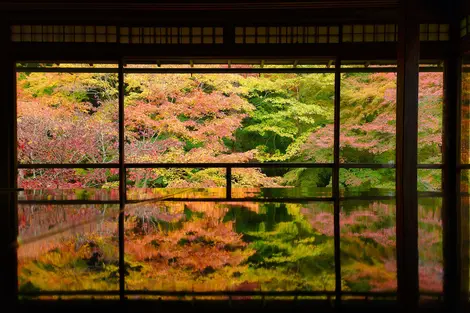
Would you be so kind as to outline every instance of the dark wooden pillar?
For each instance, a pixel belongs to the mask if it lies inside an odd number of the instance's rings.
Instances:
[[[443,235],[444,257],[444,301],[448,312],[454,312],[458,310],[459,298],[459,291],[461,283],[461,264],[459,256],[459,251],[460,215],[459,210],[460,206],[459,199],[459,181],[460,177],[458,169],[460,154],[458,136],[460,125],[459,121],[461,77],[461,63],[459,53],[459,44],[460,36],[459,21],[457,7],[457,1],[449,1],[450,39],[448,54],[445,61],[444,84],[443,145],[443,191],[444,195],[443,208]]]
[[[419,6],[417,0],[401,0],[400,7],[398,61],[397,102],[397,147],[396,156],[397,170],[396,174],[397,204],[397,262],[398,296],[401,308],[409,312],[413,312],[417,309],[419,297],[418,264],[417,181],[417,132],[418,108],[419,60],[420,45],[419,38],[419,23],[417,19]]]
[[[1,23],[0,44],[4,53],[0,61],[0,95],[1,99],[0,104],[0,184],[0,236],[1,246],[0,269],[0,297],[3,306],[16,303],[17,295],[17,270],[16,247],[17,228],[16,225],[16,193],[13,188],[16,188],[16,84],[14,62],[13,57],[9,51],[10,32],[8,24]]]

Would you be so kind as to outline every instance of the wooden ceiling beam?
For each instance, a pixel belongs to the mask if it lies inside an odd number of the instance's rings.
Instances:
[[[231,60],[240,59],[248,60],[252,59],[263,60],[269,64],[268,60],[277,59],[306,60],[324,60],[325,64],[339,56],[343,60],[359,60],[364,62],[379,60],[396,60],[397,43],[366,44],[332,44],[303,46],[293,45],[276,45],[275,49],[269,45],[215,45],[211,46],[201,45],[187,46],[185,50],[179,45],[138,45],[94,44],[64,43],[60,44],[48,43],[22,43],[13,45],[14,54],[18,60],[26,61],[38,60],[55,62],[69,60],[85,60],[89,61],[112,60],[123,58],[131,58],[144,60],[181,59],[189,60],[204,59],[218,59]],[[421,60],[439,60],[445,58],[447,51],[446,43],[422,43]]]
[[[0,9],[17,10],[61,10],[65,7],[69,10],[80,10],[84,9],[105,10],[137,10],[180,11],[203,11],[214,10],[218,11],[263,10],[303,10],[307,9],[370,8],[394,8],[398,7],[398,0],[327,0],[305,1],[238,1],[213,1],[207,0],[199,2],[191,1],[164,1],[152,2],[140,0],[132,1],[101,0],[90,2],[81,0],[57,1],[45,1],[17,0],[15,1],[5,1],[0,3]]]

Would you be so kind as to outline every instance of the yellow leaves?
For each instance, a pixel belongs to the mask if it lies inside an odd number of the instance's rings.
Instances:
[[[344,266],[343,277],[346,281],[355,282],[366,280],[368,281],[368,283],[372,290],[394,290],[396,287],[396,271],[388,269],[385,265],[379,263],[369,264],[361,262],[361,263],[358,262],[348,266]],[[394,267],[396,268],[396,264]]]

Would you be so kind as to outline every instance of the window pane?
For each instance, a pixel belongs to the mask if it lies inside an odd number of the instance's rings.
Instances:
[[[394,200],[381,201],[350,200],[341,202],[340,226],[341,234],[341,272],[344,283],[343,290],[357,292],[382,291],[396,291],[397,286],[396,249],[396,208]]]
[[[470,195],[470,170],[461,170],[460,187],[461,194],[466,196]]]
[[[154,200],[168,198],[222,198],[226,196],[226,170],[223,168],[174,168],[166,169],[160,168],[150,169],[131,169],[127,171],[127,200]]]
[[[345,197],[352,196],[395,196],[395,169],[377,169],[355,168],[350,169],[340,169],[339,182],[340,180],[340,194]]]
[[[276,198],[281,199],[287,197],[291,198],[310,197],[331,197],[332,193],[331,182],[332,170],[328,168],[323,169],[313,168],[234,168],[232,171],[232,198],[239,198],[250,197],[259,198],[272,199]]]
[[[188,162],[263,162],[267,161],[290,162],[307,162],[330,163],[333,158],[333,129],[334,75],[329,74],[139,74],[129,74],[125,76],[126,86],[126,107],[125,114],[126,136],[126,162],[163,162],[167,163]]]
[[[442,191],[442,169],[418,169],[418,192],[437,192]]]
[[[463,238],[461,247],[463,271],[461,275],[466,275],[470,276],[470,217],[470,170],[461,170],[461,197],[460,201],[461,205],[461,233]],[[465,164],[470,164],[470,61],[468,57],[463,59],[462,74],[461,105],[461,162]]]
[[[111,74],[25,73],[18,73],[17,77],[18,139],[18,159],[20,163],[73,163],[77,164],[90,163],[109,163],[118,161],[118,107],[117,74]]]
[[[340,161],[344,163],[377,163],[382,164],[395,162],[396,100],[396,73],[349,73],[342,74],[341,87],[340,128]]]
[[[232,202],[227,203],[201,202],[160,202],[126,206],[126,261],[132,266],[126,281],[128,290],[191,291],[225,291],[229,290],[262,291],[286,291],[290,290],[319,291],[333,291],[335,286],[334,268],[333,209],[332,203],[307,203],[303,204]]]
[[[19,205],[18,210],[19,239],[18,258],[19,292],[94,290],[98,291],[117,290],[119,286],[118,255],[118,217],[119,207],[115,205]]]
[[[442,163],[442,135],[443,131],[442,127],[443,115],[443,73],[420,73],[419,78],[419,100],[418,123],[418,162],[422,164],[437,164]]]
[[[470,260],[470,206],[470,197],[467,195],[461,197],[461,220],[462,222],[461,227],[464,240],[461,248],[462,258],[464,266],[466,263],[466,268],[464,268],[463,273],[469,275],[470,279],[470,270],[469,266]]]
[[[443,246],[442,237],[443,233],[442,228],[442,198],[419,198],[418,203],[418,240],[419,262],[419,283],[421,292],[443,292]]]
[[[26,189],[18,194],[19,200],[119,200],[119,169],[20,169],[18,172],[18,187]]]
[[[461,232],[463,240],[462,241],[461,249],[463,265],[464,266],[462,275],[470,275],[470,170],[461,170],[461,183],[460,187],[461,195],[460,199],[461,209],[460,215],[461,221]]]
[[[462,68],[462,89],[461,93],[462,97],[461,106],[461,137],[462,163],[466,164],[470,163],[470,65],[467,58]]]

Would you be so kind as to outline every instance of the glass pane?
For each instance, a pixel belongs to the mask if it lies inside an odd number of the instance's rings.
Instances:
[[[461,210],[460,214],[461,222],[462,245],[461,243],[462,262],[463,268],[462,275],[469,275],[470,279],[470,170],[461,170],[461,182],[460,186],[461,196],[460,198]]]
[[[397,286],[396,249],[396,208],[394,200],[381,201],[350,200],[341,202],[340,226],[341,234],[341,272],[343,280],[343,290],[357,292],[384,291],[396,291]]]
[[[419,100],[418,123],[418,162],[421,164],[438,164],[442,163],[442,137],[443,131],[442,127],[443,117],[443,73],[420,73],[419,78]]]
[[[460,190],[462,194],[467,196],[470,195],[470,170],[461,170],[460,186]]]
[[[335,287],[334,269],[333,208],[332,203],[306,203],[302,204],[235,202],[161,202],[131,205],[126,205],[126,259],[131,269],[126,279],[127,289],[132,290],[189,291],[287,291],[291,290],[318,291],[333,291]]]
[[[232,198],[263,198],[268,199],[289,197],[289,198],[312,197],[331,197],[332,193],[331,182],[332,170],[328,168],[321,169],[315,168],[234,168],[232,171]]]
[[[280,161],[330,163],[333,159],[333,130],[334,74],[143,74],[127,74],[125,78],[126,84],[126,104],[125,115],[126,137],[126,161],[140,163],[158,162],[171,163],[185,162],[189,163],[202,162],[210,163]],[[220,69],[227,65],[219,65]]]
[[[442,225],[442,198],[418,198],[418,241],[419,263],[419,283],[421,292],[443,292],[443,245],[442,238],[443,234]]]
[[[17,73],[17,82],[18,162],[23,163],[73,163],[77,164],[90,163],[109,163],[118,161],[118,101],[117,74],[103,74],[95,73],[91,74],[47,73]]]
[[[18,194],[19,200],[119,200],[119,169],[20,169],[18,172],[18,187],[26,189]]]
[[[168,198],[224,198],[226,195],[226,169],[222,168],[172,168],[168,169],[158,168],[153,169],[131,169],[127,171],[127,200],[154,200]]]
[[[462,74],[461,105],[461,162],[465,164],[470,164],[470,59],[468,57],[463,58]],[[470,217],[470,171],[466,170],[461,170],[461,189],[462,195],[460,200],[461,206],[461,223],[462,243],[461,248],[463,269],[462,270],[462,275],[470,276]]]
[[[462,73],[461,110],[461,153],[462,163],[466,164],[470,164],[470,65],[468,59],[465,59],[462,69]]]
[[[442,191],[442,169],[418,169],[418,192],[437,192]]]
[[[113,205],[19,205],[18,212],[19,237],[18,242],[18,264],[19,292],[64,291],[93,290],[98,291],[117,290],[119,286],[118,255],[118,220],[119,206]]]
[[[386,164],[395,162],[396,102],[396,73],[350,73],[342,74],[341,85],[340,130],[340,161],[344,163],[373,163]]]
[[[470,279],[470,197],[468,194],[461,197],[460,201],[461,205],[461,231],[463,240],[462,241],[461,249],[460,251],[462,255],[463,267],[462,275],[468,275]]]
[[[340,169],[339,176],[340,190],[340,194],[345,197],[352,196],[395,196],[395,169],[387,169],[389,168],[379,169],[353,168],[351,169]]]

